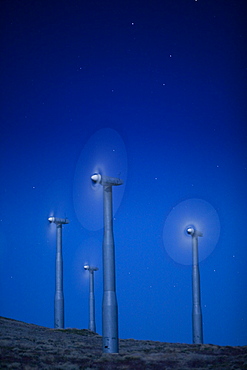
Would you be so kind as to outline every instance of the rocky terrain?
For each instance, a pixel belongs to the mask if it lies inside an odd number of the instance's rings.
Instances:
[[[119,354],[103,354],[101,349],[102,341],[101,336],[86,329],[52,329],[0,317],[0,369],[64,369],[68,370],[85,369],[146,369],[225,369],[247,369],[247,346],[239,347],[222,346],[205,344],[201,345],[170,343],[128,339],[120,340],[120,349]]]

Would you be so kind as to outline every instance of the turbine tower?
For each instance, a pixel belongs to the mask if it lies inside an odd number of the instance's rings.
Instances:
[[[91,266],[87,265],[84,265],[84,269],[89,271],[89,314],[89,325],[88,327],[90,331],[96,332],[95,315],[95,307],[94,288],[94,271],[96,271],[99,269],[96,267]]]
[[[112,200],[112,186],[117,186],[123,184],[123,180],[117,178],[102,176],[99,174],[95,174],[90,177],[94,183],[100,183],[103,187],[103,202],[104,224],[103,251],[103,282],[104,288],[103,292],[102,315],[102,326],[103,348],[103,353],[119,353],[118,336],[118,310],[116,294],[115,273],[115,250],[113,232],[113,223]]]
[[[55,287],[55,294],[54,317],[54,328],[64,328],[64,306],[63,283],[63,269],[62,246],[62,224],[68,224],[70,220],[59,218],[53,217],[49,217],[48,220],[51,223],[55,223],[57,227],[57,231],[56,254],[56,264]]]
[[[195,344],[203,344],[203,337],[202,316],[201,304],[200,291],[200,278],[198,258],[198,237],[202,237],[204,235],[193,227],[188,227],[186,230],[188,235],[192,235],[192,300],[193,304],[192,313],[192,320],[193,342]]]

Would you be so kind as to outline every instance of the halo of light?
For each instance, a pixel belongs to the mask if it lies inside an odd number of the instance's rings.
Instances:
[[[220,233],[220,223],[218,215],[216,211],[211,204],[201,199],[188,199],[175,206],[169,214],[165,222],[163,233],[163,242],[167,253],[174,261],[184,265],[191,265],[192,261],[192,237],[187,233],[187,229],[191,227],[203,234],[203,236],[198,238],[199,262],[208,257],[213,251],[218,241]]]
[[[47,236],[48,238],[53,237],[56,233],[56,226],[53,222],[52,224],[48,219],[51,217],[54,217],[54,212],[55,211],[51,210],[46,217],[45,223],[47,226],[46,231],[47,229]]]
[[[91,180],[91,176],[98,173],[102,175],[120,178],[124,180],[124,184],[120,186],[114,191],[113,208],[114,215],[121,203],[125,188],[127,175],[127,156],[125,146],[120,136],[115,130],[109,128],[105,128],[96,132],[88,141],[84,147],[78,160],[75,172],[73,188],[73,195],[74,207],[77,218],[83,227],[91,231],[100,230],[103,226],[103,189],[102,185],[95,183]]]

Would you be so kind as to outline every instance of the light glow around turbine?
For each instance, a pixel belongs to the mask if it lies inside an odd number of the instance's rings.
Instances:
[[[192,198],[182,202],[173,208],[166,219],[163,231],[163,244],[169,256],[176,262],[186,265],[192,265],[191,234],[187,233],[188,228],[192,233],[192,229],[199,232],[198,236],[204,236],[200,239],[199,252],[199,262],[208,257],[213,251],[218,241],[220,233],[220,224],[218,214],[211,204],[201,199]]]
[[[113,211],[114,215],[121,204],[125,188],[127,176],[127,155],[124,143],[117,131],[109,128],[105,128],[98,131],[93,135],[89,139],[85,145],[78,160],[75,172],[73,190],[73,199],[76,216],[83,227],[91,231],[95,231],[103,228],[103,188],[100,182],[102,177],[106,175],[122,179],[124,183],[118,190],[114,196]]]

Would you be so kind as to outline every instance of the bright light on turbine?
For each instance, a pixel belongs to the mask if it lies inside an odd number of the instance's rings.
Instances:
[[[95,183],[99,183],[101,180],[101,175],[99,174],[95,174],[91,176],[91,180],[95,182]]]
[[[187,228],[186,232],[187,230],[187,234],[192,235],[194,235],[195,230],[193,229],[195,228],[190,227],[188,228]]]

